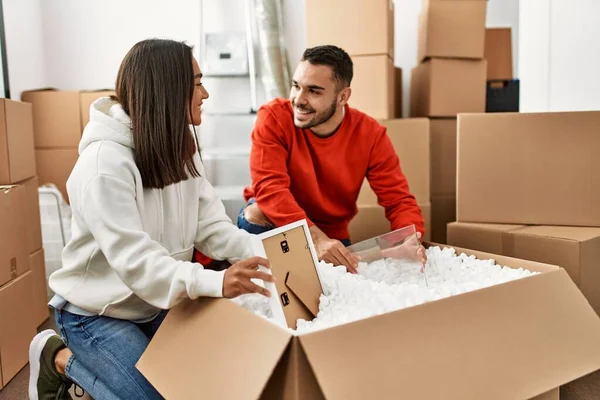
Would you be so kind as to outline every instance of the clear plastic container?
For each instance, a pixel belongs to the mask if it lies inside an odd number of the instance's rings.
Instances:
[[[416,229],[415,225],[412,225],[357,243],[348,247],[350,252],[359,256],[362,262],[372,262],[380,259],[384,259],[386,263],[392,264],[393,260],[405,261],[415,263],[415,266],[420,265],[421,271],[424,275],[426,285],[428,285],[424,267],[421,263],[421,257],[418,252],[421,245]]]

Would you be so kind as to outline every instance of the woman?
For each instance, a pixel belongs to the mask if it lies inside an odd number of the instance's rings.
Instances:
[[[183,43],[167,40],[145,40],[135,45],[123,60],[117,77],[115,97],[99,99],[90,108],[90,122],[86,127],[79,146],[79,158],[67,183],[73,214],[73,237],[63,251],[63,268],[52,275],[49,284],[57,295],[50,301],[62,338],[51,330],[42,332],[34,338],[30,347],[31,374],[29,391],[31,399],[70,398],[67,391],[72,381],[97,399],[153,399],[161,397],[134,366],[166,315],[166,311],[186,298],[194,299],[203,296],[232,298],[244,293],[271,294],[250,280],[274,281],[271,275],[258,271],[258,264],[268,266],[268,260],[252,256],[250,235],[232,225],[209,182],[204,177],[196,137],[188,126],[201,123],[201,105],[209,96],[201,82],[202,74],[189,46]],[[214,260],[226,260],[234,264],[224,271],[209,270],[191,261],[194,247]]]

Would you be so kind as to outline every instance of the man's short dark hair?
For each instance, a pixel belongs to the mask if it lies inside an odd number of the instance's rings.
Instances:
[[[323,45],[306,49],[302,57],[301,61],[307,61],[313,65],[325,65],[332,68],[334,76],[334,80],[342,84],[342,86],[349,86],[353,77],[353,63],[349,55],[341,48],[331,45]]]

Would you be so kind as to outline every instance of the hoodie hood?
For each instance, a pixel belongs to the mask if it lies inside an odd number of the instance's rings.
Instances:
[[[133,148],[133,139],[131,129],[131,119],[125,112],[119,103],[109,97],[102,97],[95,101],[90,107],[90,121],[84,129],[82,137],[79,146],[79,155],[83,152],[87,146],[94,142],[101,141],[112,141],[129,148]]]

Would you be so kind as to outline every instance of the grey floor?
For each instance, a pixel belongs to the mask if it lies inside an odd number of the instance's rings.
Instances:
[[[561,388],[560,400],[595,400],[600,399],[600,371],[598,371],[562,387]],[[0,391],[0,400],[24,400],[28,399],[27,390],[28,390],[29,366],[25,366],[16,377],[12,379],[6,387]],[[53,318],[49,318],[39,329],[39,331],[46,329],[57,329]],[[92,400],[87,394],[81,399],[86,400]],[[75,399],[77,397],[71,396]]]

